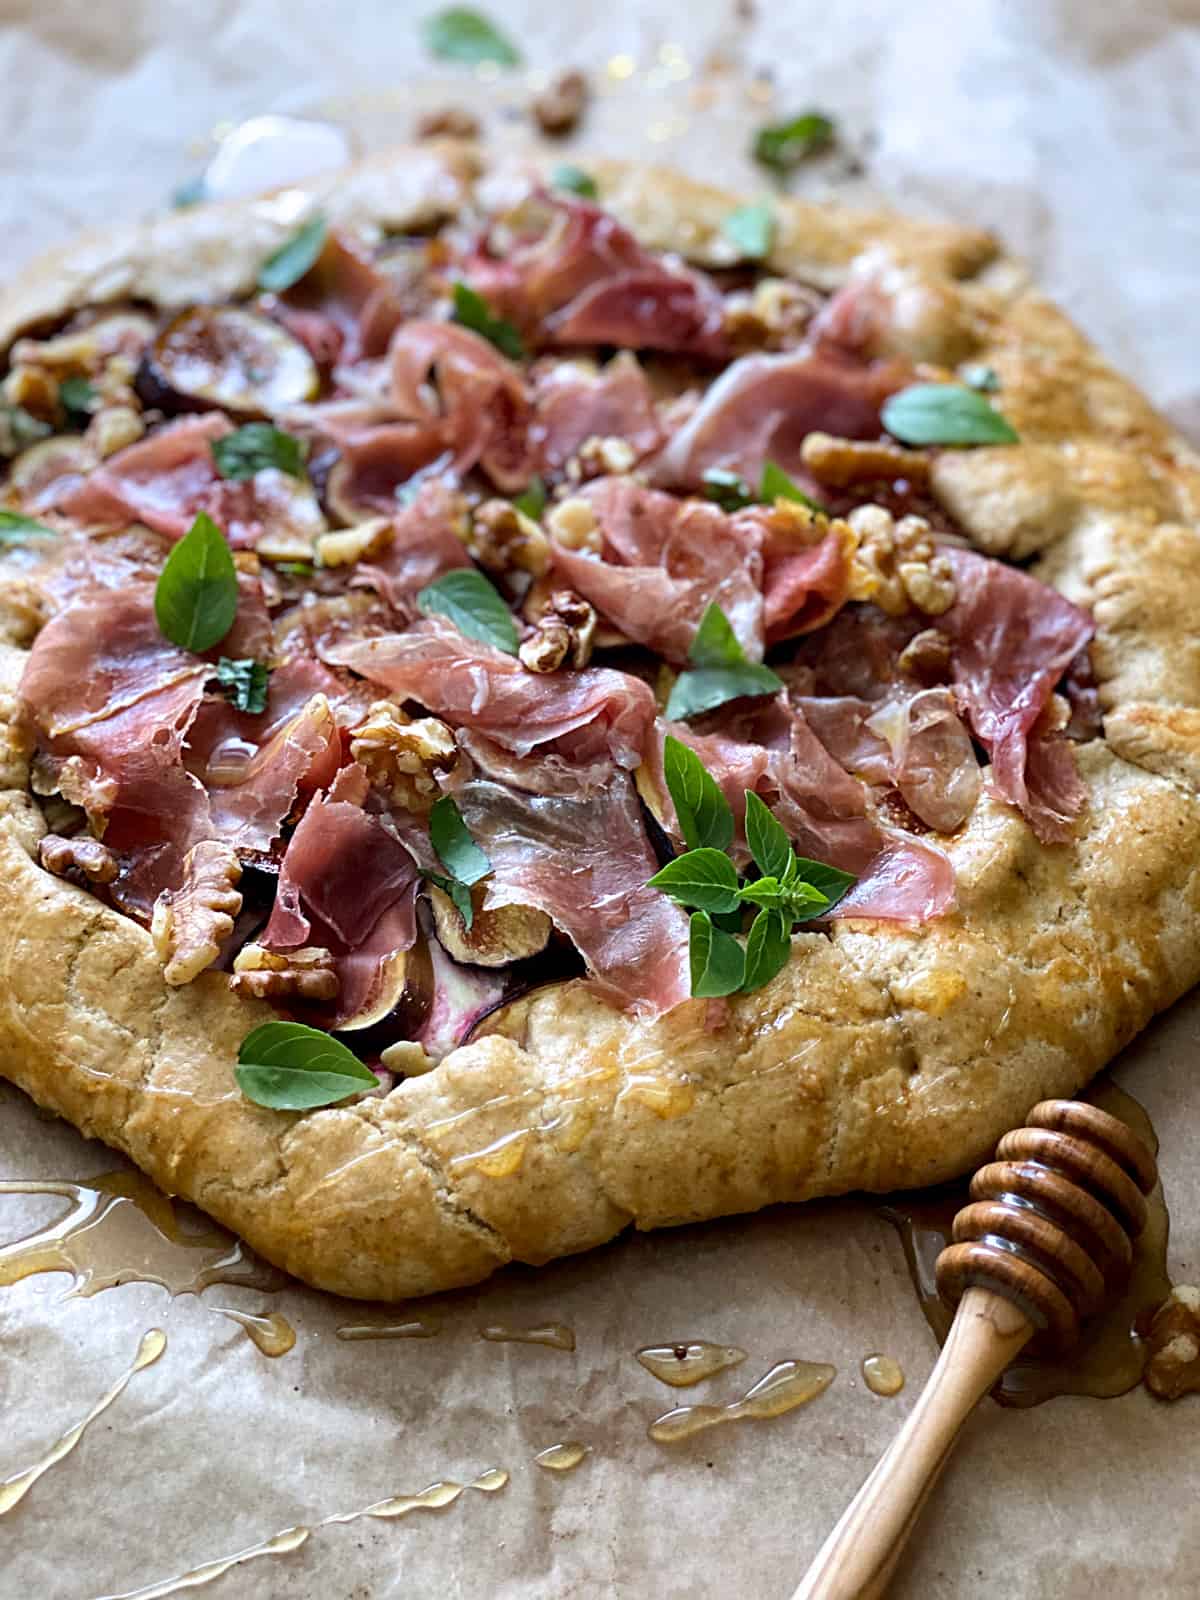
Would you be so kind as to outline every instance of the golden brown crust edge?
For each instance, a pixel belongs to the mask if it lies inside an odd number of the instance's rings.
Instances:
[[[389,1300],[475,1281],[511,1258],[535,1262],[602,1242],[629,1223],[648,1228],[859,1187],[882,1189],[935,1181],[967,1166],[1038,1097],[1073,1092],[1150,1018],[1200,976],[1200,805],[1192,794],[1200,731],[1200,665],[1171,671],[1183,618],[1200,598],[1195,465],[1134,389],[1108,371],[1068,322],[995,263],[985,235],[799,205],[789,209],[781,267],[829,284],[870,262],[904,308],[895,338],[922,359],[952,361],[967,353],[997,365],[1020,447],[943,455],[938,490],[984,548],[1022,556],[1041,549],[1043,575],[1096,606],[1098,659],[1111,739],[1080,752],[1093,806],[1069,846],[1040,847],[1016,814],[986,798],[951,849],[960,881],[959,912],[915,931],[862,923],[841,925],[834,938],[797,935],[791,965],[766,991],[734,1001],[720,1030],[706,1033],[700,1002],[650,1026],[616,1015],[570,984],[512,1008],[500,1033],[474,1041],[384,1098],[300,1116],[263,1111],[240,1097],[230,1072],[241,1037],[267,1013],[210,976],[180,991],[166,988],[145,931],[34,865],[40,816],[26,792],[10,792],[0,813],[0,1071],[80,1128],[125,1151],[165,1188],[197,1202],[295,1275],[342,1294]],[[703,255],[731,198],[677,177],[604,165],[603,195],[649,242]],[[257,203],[212,209],[202,227],[185,214],[125,235],[124,253],[188,250],[191,228],[233,242]],[[466,162],[422,153],[440,167],[406,190],[410,207],[465,181]],[[367,164],[397,223],[407,154]],[[21,662],[15,649],[1,658],[0,709]],[[23,289],[0,319],[14,331],[31,300]],[[20,749],[8,752],[6,781],[20,783]],[[328,181],[313,202],[331,206]]]

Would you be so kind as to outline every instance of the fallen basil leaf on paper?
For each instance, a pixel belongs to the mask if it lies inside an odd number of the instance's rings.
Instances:
[[[741,258],[748,260],[761,260],[768,255],[774,238],[775,220],[773,210],[768,205],[760,203],[740,207],[728,215],[722,223],[722,231],[737,249]]]
[[[587,199],[595,199],[598,194],[598,188],[594,178],[584,169],[576,165],[564,163],[555,167],[551,175],[551,184],[554,188],[570,192]]]
[[[1011,444],[1019,441],[1018,434],[1005,417],[992,406],[981,392],[955,384],[924,383],[911,386],[889,397],[881,410],[881,419],[886,430],[903,443],[914,446]]]
[[[245,424],[229,434],[211,441],[210,449],[219,474],[224,479],[238,481],[252,478],[258,471],[275,468],[294,478],[304,478],[305,446],[299,438],[268,423],[259,421]]]
[[[188,533],[171,550],[156,585],[154,604],[157,623],[165,637],[182,648],[201,653],[216,644],[229,632],[236,615],[238,599],[237,575],[230,549],[223,535],[206,513],[199,512]]]
[[[250,658],[230,658],[222,656],[217,663],[217,678],[227,697],[238,711],[256,715],[265,711],[270,670],[266,663]]]
[[[486,299],[461,279],[453,285],[453,321],[485,338],[506,356],[515,361],[524,356],[524,345],[519,332],[512,323],[493,315]]]
[[[19,513],[7,510],[0,510],[0,545],[19,544],[30,538],[55,537],[54,530],[32,518]]]
[[[518,66],[522,60],[519,52],[496,26],[485,16],[469,8],[451,7],[425,17],[422,26],[423,40],[430,53],[441,59],[473,64],[491,62],[505,66]]]
[[[764,986],[786,966],[790,953],[790,928],[784,914],[777,910],[764,908],[760,910],[750,928],[745,947],[745,972],[742,987],[745,992],[751,992]]]
[[[784,122],[763,127],[757,131],[752,147],[753,158],[764,166],[780,174],[785,174],[832,143],[835,133],[833,121],[821,112],[808,111]]]
[[[648,886],[659,890],[684,905],[715,914],[735,912],[739,903],[737,872],[730,858],[720,850],[701,846],[667,863],[648,882]]]
[[[664,776],[684,840],[691,851],[705,847],[726,850],[734,838],[735,827],[733,814],[719,786],[692,749],[669,734],[664,740],[663,761]]]
[[[446,616],[463,634],[510,654],[516,654],[519,633],[503,598],[487,578],[473,569],[463,568],[447,573],[420,591],[417,597],[417,606],[422,613]]]
[[[301,225],[292,236],[263,262],[258,275],[258,288],[268,292],[279,293],[291,287],[307,274],[319,257],[327,237],[328,225],[324,217],[318,215]]]
[[[258,1027],[245,1037],[240,1047],[234,1076],[244,1095],[256,1104],[276,1110],[307,1110],[328,1106],[379,1085],[379,1080],[344,1044],[323,1031],[296,1022],[272,1021]]]
[[[739,989],[744,982],[746,965],[745,951],[735,937],[715,927],[707,912],[699,911],[691,915],[689,930],[689,951],[691,995],[698,998],[717,998],[729,995]]]

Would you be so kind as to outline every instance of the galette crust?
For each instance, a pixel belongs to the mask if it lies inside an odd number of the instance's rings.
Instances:
[[[1078,752],[1091,803],[1068,845],[1041,846],[1015,811],[985,795],[959,837],[943,841],[959,876],[958,910],[916,930],[862,920],[794,938],[792,963],[765,990],[730,1001],[717,1025],[695,1001],[650,1025],[613,1012],[576,983],[545,990],[509,1008],[488,1032],[384,1097],[302,1115],[269,1112],[243,1099],[231,1075],[239,1040],[272,1012],[208,973],[181,989],[166,986],[147,931],[35,864],[45,822],[27,787],[27,752],[11,724],[16,681],[38,618],[11,563],[0,593],[0,819],[0,1071],[45,1106],[127,1154],[166,1190],[194,1201],[297,1277],[345,1295],[392,1300],[477,1281],[510,1259],[539,1262],[603,1242],[629,1224],[646,1229],[858,1188],[880,1190],[939,1181],[969,1166],[1040,1097],[1073,1093],[1150,1019],[1200,977],[1200,528],[1200,465],[1144,400],[978,231],[787,201],[769,266],[828,289],[869,272],[891,297],[891,345],[935,366],[976,359],[996,367],[1020,446],[941,454],[933,488],[983,550],[1019,559],[1096,613],[1095,663],[1107,734]],[[454,213],[468,192],[477,158],[463,147],[394,152],[271,199],[207,207],[92,237],[29,268],[0,302],[0,345],[86,301],[136,299],[171,305],[246,292],[259,262],[312,209],[367,229],[416,227]],[[596,168],[603,199],[649,243],[715,266],[728,259],[720,222],[737,200],[671,173],[605,163]]]

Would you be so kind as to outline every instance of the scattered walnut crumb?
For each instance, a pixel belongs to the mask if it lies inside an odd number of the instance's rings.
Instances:
[[[315,545],[318,562],[325,567],[338,567],[376,558],[393,542],[395,530],[392,520],[383,516],[363,521],[350,528],[340,529],[318,535]]]
[[[627,440],[618,436],[593,435],[584,440],[576,453],[566,462],[565,475],[569,482],[574,483],[601,476],[626,474],[631,471],[637,459],[636,451]]]
[[[473,917],[471,929],[467,929],[460,914],[447,895],[433,885],[429,890],[437,937],[451,957],[463,963],[493,967],[532,956],[544,948],[551,932],[551,919],[539,909],[521,905],[506,905],[485,909],[483,903],[487,886],[479,883],[472,891]]]
[[[536,577],[545,573],[549,563],[549,542],[540,525],[504,499],[491,499],[480,505],[473,515],[468,545],[471,554],[486,570],[498,576],[520,571]]]
[[[151,927],[152,942],[163,963],[164,980],[174,987],[189,983],[218,958],[220,943],[233,932],[234,920],[242,908],[242,896],[236,887],[241,878],[241,866],[235,850],[224,842],[209,840],[196,844],[185,856],[181,886],[173,891],[164,891],[155,902]]]
[[[566,548],[598,555],[602,549],[603,537],[593,509],[589,501],[581,497],[571,497],[560,502],[549,511],[546,518],[546,528],[551,537]]]
[[[927,453],[884,441],[860,441],[837,437],[819,431],[809,433],[803,440],[801,454],[804,464],[818,481],[836,488],[871,480],[902,478],[918,486],[925,485],[929,479],[930,459]]]
[[[141,438],[145,431],[145,423],[140,412],[130,405],[111,405],[102,407],[93,414],[84,433],[84,442],[94,450],[98,458],[103,459]]]
[[[100,841],[85,835],[69,838],[47,833],[41,840],[39,846],[39,860],[46,870],[59,877],[86,878],[90,883],[105,884],[113,882],[118,874],[118,862],[115,853]]]
[[[430,140],[444,137],[467,139],[479,138],[481,128],[478,118],[465,108],[448,106],[433,111],[422,116],[415,125],[415,135],[418,140]]]
[[[531,108],[535,120],[543,133],[552,137],[562,137],[573,131],[577,126],[589,99],[590,89],[586,76],[581,71],[573,69],[563,73],[533,99]]]
[[[55,424],[59,415],[58,384],[54,377],[40,367],[28,365],[14,365],[0,385],[0,393],[7,404],[21,409],[43,422]]]
[[[433,716],[412,720],[392,701],[375,701],[364,719],[350,730],[352,758],[364,768],[373,787],[388,796],[392,804],[420,816],[428,813],[439,792],[439,780],[451,774],[461,758],[453,731],[443,722]]]
[[[535,623],[533,634],[520,644],[519,656],[523,665],[533,673],[550,673],[565,665],[580,669],[588,664],[594,644],[597,620],[595,609],[570,589],[552,591],[545,609]]]
[[[927,521],[912,515],[896,521],[889,512],[876,505],[863,505],[851,512],[848,519],[859,541],[852,568],[850,599],[874,601],[887,615],[900,616],[914,608],[929,615],[940,615],[949,609],[955,598],[952,569],[947,555],[936,546]]]
[[[248,943],[235,957],[230,985],[235,991],[263,999],[292,999],[306,1001],[328,1001],[338,997],[339,983],[330,951],[321,947],[304,947],[284,953],[270,952],[258,943]]]
[[[1163,1400],[1175,1400],[1187,1393],[1200,1392],[1200,1287],[1193,1285],[1177,1285],[1155,1313],[1146,1335],[1148,1354],[1144,1375],[1145,1384],[1152,1394]]]
[[[915,634],[898,657],[898,665],[901,671],[927,686],[932,686],[946,681],[950,669],[951,646],[950,640],[936,628],[926,628]]]
[[[801,340],[822,304],[821,298],[816,292],[784,279],[767,277],[762,279],[751,289],[731,292],[726,299],[724,330],[731,343],[740,351],[789,348]]]

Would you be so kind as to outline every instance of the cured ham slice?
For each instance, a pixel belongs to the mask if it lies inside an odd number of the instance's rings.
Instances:
[[[589,372],[579,363],[567,361],[550,362],[536,374],[534,393],[536,419],[532,433],[538,448],[542,472],[558,474],[589,438],[620,438],[630,446],[637,461],[651,454],[663,444],[665,435],[657,414],[650,386],[636,358],[624,351],[598,372]]]
[[[854,537],[844,523],[836,523],[822,536],[820,532],[822,525],[792,504],[783,502],[771,507],[751,507],[734,515],[733,526],[744,538],[756,538],[761,550],[764,629],[767,645],[825,626],[846,602],[850,584]]]
[[[438,479],[423,485],[412,501],[393,516],[393,538],[378,558],[355,567],[351,587],[373,587],[394,610],[408,617],[413,614],[412,602],[419,591],[447,571],[471,565],[463,543],[455,530],[461,514],[457,497]]]
[[[350,362],[382,354],[406,313],[405,301],[392,280],[348,240],[333,232],[327,238],[316,263],[302,281],[268,305],[272,315],[305,344],[319,365],[330,367],[337,361]]]

